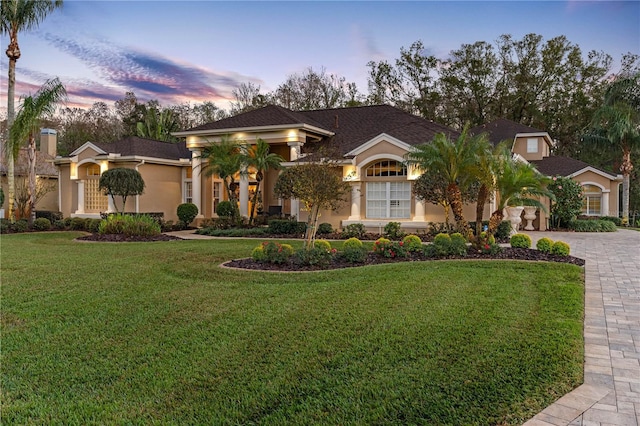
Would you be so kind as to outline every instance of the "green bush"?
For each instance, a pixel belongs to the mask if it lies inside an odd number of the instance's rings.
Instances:
[[[561,241],[557,241],[552,245],[551,250],[551,254],[562,256],[569,256],[570,252],[570,248],[569,244],[566,243]]]
[[[28,223],[27,219],[20,219],[13,223],[11,227],[14,232],[21,233],[26,232],[28,229]]]
[[[186,228],[195,219],[199,212],[198,208],[195,204],[191,203],[184,203],[177,206],[177,215],[179,219],[184,225]]]
[[[295,253],[295,261],[297,264],[315,266],[313,265],[324,266],[330,264],[333,257],[333,254],[330,249],[326,251],[326,247],[321,245],[310,248],[303,248],[299,250]],[[316,245],[318,242],[316,240]]]
[[[85,220],[85,227],[86,231],[93,233],[97,233],[100,225],[102,221],[103,220],[99,219],[90,218]]]
[[[343,243],[343,250],[345,249],[356,248],[358,249],[363,248],[363,242],[357,238],[353,237],[348,239]]]
[[[4,234],[10,231],[11,229],[11,224],[9,220],[8,219],[0,218],[0,234]]]
[[[496,231],[494,235],[495,235],[495,239],[498,241],[504,242],[509,241],[511,233],[512,225],[511,227],[511,222],[507,220],[501,222]]]
[[[480,239],[483,243],[484,242],[491,244],[496,244],[496,239],[494,235],[487,235],[487,232],[484,231],[480,233]]]
[[[388,222],[384,227],[384,236],[389,239],[394,240],[401,240],[406,234],[401,228],[401,223],[397,222]]]
[[[526,234],[517,233],[517,234],[512,235],[510,239],[510,243],[511,247],[516,248],[531,248],[532,242],[531,238]]]
[[[216,214],[220,217],[225,217],[229,218],[233,216],[234,212],[233,204],[229,201],[222,201],[218,203],[216,210]]]
[[[46,231],[50,230],[52,225],[50,220],[46,218],[37,218],[33,223],[33,229],[39,231]]]
[[[348,225],[343,229],[341,234],[343,238],[361,238],[366,234],[366,229],[364,225],[360,223],[356,223]]]
[[[454,233],[450,235],[450,241],[449,255],[460,256],[466,256],[467,252],[467,242],[463,235],[459,233]]]
[[[314,247],[322,249],[327,252],[331,252],[332,248],[330,242],[326,240],[322,239],[316,239],[314,242]]]
[[[577,219],[569,222],[568,228],[577,232],[614,232],[618,230],[614,222],[607,220],[581,220]]]
[[[57,220],[62,220],[63,216],[61,212],[57,211],[53,211],[37,210],[36,213],[36,219],[39,218],[44,218],[49,219],[50,222],[53,223]]]
[[[549,238],[545,237],[540,239],[539,239],[536,244],[536,248],[540,251],[546,253],[550,253],[554,242]]]
[[[263,251],[266,261],[272,263],[277,264],[281,264],[286,262],[290,259],[294,252],[292,246],[288,244],[281,244],[273,241],[263,242]]]
[[[622,226],[622,219],[618,217],[612,216],[604,216],[599,218],[601,219],[599,220],[604,220],[613,222],[616,226]]]
[[[268,224],[269,232],[274,235],[286,235],[299,236],[304,234],[306,230],[306,222],[298,222],[293,220],[283,219],[275,219],[269,221]]]
[[[65,221],[63,220],[57,220],[53,222],[53,228],[56,230],[65,230],[66,228]]]
[[[331,224],[329,223],[320,223],[317,230],[317,234],[322,235],[330,234],[333,233],[333,229]]]
[[[373,248],[373,252],[384,257],[391,258],[400,258],[407,257],[407,252],[402,242],[392,241],[386,238],[382,237],[374,242]]]
[[[114,214],[105,219],[102,220],[98,228],[98,233],[103,234],[121,234],[129,237],[136,236],[153,236],[161,234],[161,226],[152,218],[145,215],[134,215]]]
[[[75,217],[70,219],[69,229],[74,230],[85,231],[87,230],[86,225],[87,222],[85,218]]]
[[[346,240],[343,244],[343,249],[338,255],[350,263],[363,263],[367,256],[367,251],[362,242],[358,238],[353,237]]]
[[[261,244],[253,249],[251,256],[253,260],[258,262],[262,262],[266,260],[266,256],[264,252],[264,245]]]
[[[551,211],[551,226],[557,228],[566,226],[571,220],[575,219],[582,209],[583,188],[579,183],[570,178],[561,176],[555,176],[547,187],[550,192],[554,194],[555,198],[552,202]]]
[[[435,236],[432,244],[435,250],[435,256],[445,256],[449,255],[451,247],[451,238],[449,234],[444,233],[440,233]]]
[[[407,251],[413,253],[422,252],[423,248],[422,240],[417,236],[412,234],[404,237],[402,241],[403,241],[404,246]]]

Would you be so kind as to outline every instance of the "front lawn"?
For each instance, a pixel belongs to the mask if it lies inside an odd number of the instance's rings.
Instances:
[[[82,243],[71,241],[78,233],[43,233],[0,236],[2,283],[1,389],[0,424],[371,424],[520,424],[582,382],[583,339],[582,334],[583,302],[582,269],[573,265],[500,261],[439,261],[381,265],[320,272],[287,274],[228,270],[218,266],[222,261],[248,256],[257,240],[219,240],[142,243]]]

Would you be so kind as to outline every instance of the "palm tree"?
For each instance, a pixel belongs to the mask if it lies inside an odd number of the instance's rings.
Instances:
[[[245,147],[245,158],[243,159],[245,163],[245,171],[252,167],[256,172],[256,176],[257,188],[253,195],[252,200],[251,211],[249,217],[249,224],[253,223],[254,215],[259,194],[261,193],[261,184],[264,178],[266,171],[270,169],[274,169],[279,170],[284,159],[280,155],[269,152],[270,148],[269,144],[264,140],[259,138],[257,141],[255,146],[249,147]]]
[[[66,92],[65,88],[57,78],[48,81],[42,86],[34,96],[29,96],[23,99],[21,108],[16,116],[11,130],[9,143],[6,150],[11,152],[14,158],[18,156],[20,147],[25,140],[28,140],[29,180],[29,202],[30,218],[29,222],[32,223],[35,219],[36,187],[36,173],[35,169],[36,159],[36,152],[35,139],[42,119],[48,115],[52,115],[55,111],[57,104],[66,98]]]
[[[606,149],[614,147],[622,151],[622,160],[620,168],[623,178],[623,206],[622,219],[624,224],[628,224],[629,210],[629,199],[630,177],[633,167],[631,152],[636,149],[640,148],[640,72],[633,76],[616,80],[608,88],[606,92],[603,105],[595,112],[591,122],[591,128],[584,137],[584,141]]]
[[[553,194],[545,187],[549,179],[540,174],[532,165],[514,160],[508,155],[502,155],[496,159],[493,167],[494,183],[494,187],[498,195],[496,209],[492,214],[489,221],[488,232],[489,235],[494,235],[504,217],[503,210],[508,206],[526,205],[535,206],[543,210],[547,209],[539,200],[540,197],[545,197],[554,198]]]
[[[235,192],[237,184],[235,180],[236,175],[242,171],[244,163],[242,152],[242,145],[237,141],[225,136],[220,142],[213,142],[208,144],[203,150],[200,157],[203,161],[203,170],[207,176],[217,175],[223,180],[223,184],[234,211],[233,217],[237,220],[239,216],[237,201]]]
[[[15,75],[16,63],[21,54],[18,42],[18,33],[38,26],[49,13],[62,6],[63,0],[1,0],[0,5],[0,34],[9,36],[9,44],[5,54],[9,57],[8,76],[7,109],[7,129],[10,134],[15,116]],[[14,207],[15,189],[15,179],[14,175],[15,163],[14,151],[5,147],[0,147],[5,149],[7,160],[8,198],[9,217],[12,223],[15,219]],[[8,136],[5,140],[9,140]]]
[[[406,157],[407,163],[440,175],[445,179],[447,185],[445,195],[453,213],[458,228],[464,235],[469,236],[469,226],[463,215],[463,201],[461,188],[466,188],[474,182],[477,171],[477,165],[478,149],[483,145],[479,142],[486,136],[468,136],[466,128],[455,141],[451,141],[447,136],[442,133],[437,134],[431,143],[416,146]]]
[[[170,133],[178,130],[178,123],[174,112],[170,109],[166,109],[159,111],[157,107],[147,108],[144,118],[144,121],[140,121],[136,123],[137,136],[145,138],[158,140],[168,142],[175,142],[178,140]]]

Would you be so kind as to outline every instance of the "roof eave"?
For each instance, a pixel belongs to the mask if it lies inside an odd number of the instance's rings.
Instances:
[[[319,127],[303,123],[293,123],[295,124],[275,125],[261,126],[241,127],[218,129],[173,132],[172,135],[178,137],[194,136],[217,135],[223,135],[242,132],[251,133],[269,131],[285,130],[288,129],[295,128],[307,130],[325,136],[333,136],[335,133]]]

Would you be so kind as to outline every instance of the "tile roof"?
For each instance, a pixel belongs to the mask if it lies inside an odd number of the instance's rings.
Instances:
[[[57,176],[58,174],[57,168],[53,165],[52,160],[55,158],[44,152],[36,150],[36,174],[42,176]],[[19,152],[19,156],[15,161],[14,174],[17,176],[24,176],[28,175],[28,148],[21,148]],[[4,155],[0,160],[0,174],[6,174],[6,165]]]
[[[191,153],[186,147],[186,142],[173,143],[141,138],[132,136],[110,143],[96,142],[92,143],[106,152],[118,154],[122,156],[135,156],[174,160],[179,160],[185,158],[191,159]]]
[[[444,133],[453,138],[459,137],[459,133],[453,129],[424,119],[388,105],[381,105],[301,111],[292,111],[282,107],[272,105],[187,130],[189,131],[213,130],[274,125],[296,125],[307,124],[335,134],[325,138],[320,142],[305,146],[305,151],[321,145],[330,145],[337,148],[343,154],[347,153],[382,133],[388,134],[410,145],[415,145],[428,142],[438,133]]]
[[[549,156],[551,157],[546,157],[541,160],[530,161],[538,170],[541,173],[548,176],[560,175],[561,176],[568,176],[574,173],[589,167],[596,169],[611,176],[615,176],[614,174],[598,169],[583,161],[568,157],[558,156]]]
[[[505,140],[513,141],[516,135],[520,133],[547,133],[543,130],[540,130],[506,119],[501,118],[485,124],[469,129],[469,133],[476,135],[483,133],[487,133],[490,141],[492,144],[496,145]]]

